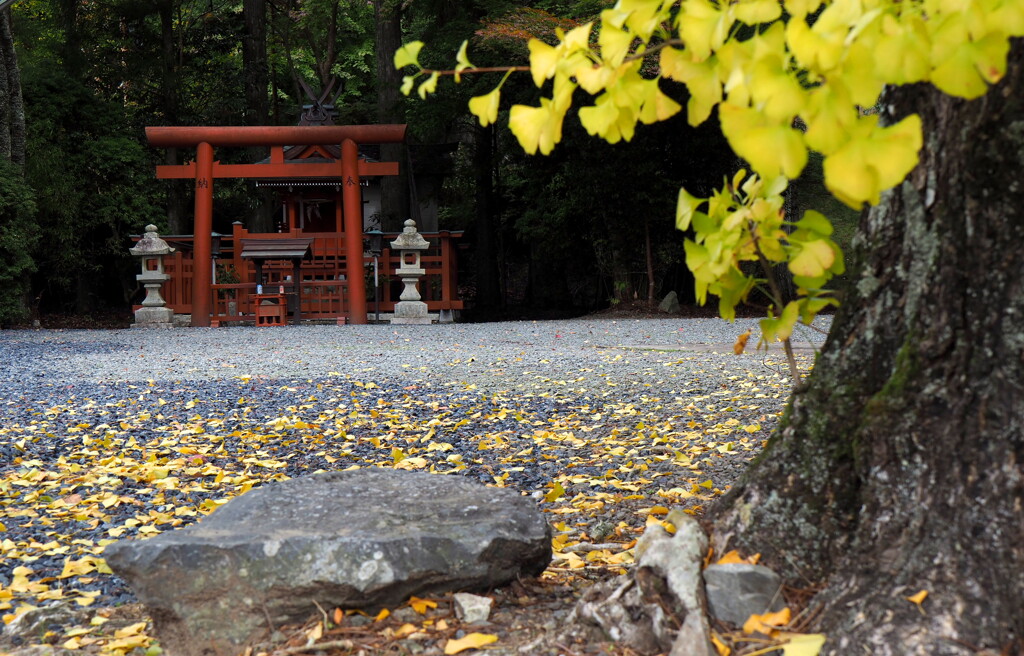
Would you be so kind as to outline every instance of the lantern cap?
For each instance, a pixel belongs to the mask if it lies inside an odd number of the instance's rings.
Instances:
[[[416,229],[416,223],[411,218],[405,221],[403,233],[390,243],[391,249],[402,250],[424,250],[429,248],[429,243],[420,235]]]
[[[155,225],[151,224],[146,226],[146,231],[144,235],[137,243],[135,247],[128,249],[132,255],[141,257],[148,256],[164,255],[172,253],[176,250],[167,244],[159,235]]]

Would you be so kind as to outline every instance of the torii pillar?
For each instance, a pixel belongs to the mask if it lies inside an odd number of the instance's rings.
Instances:
[[[214,146],[264,146],[274,148],[295,145],[341,144],[341,165],[346,241],[346,278],[348,282],[350,323],[367,324],[367,306],[363,266],[362,239],[362,204],[359,171],[364,167],[372,174],[396,174],[380,164],[359,163],[357,146],[362,143],[400,143],[405,140],[405,124],[359,126],[259,126],[149,127],[145,131],[150,144],[157,147],[197,147],[195,165],[158,167],[158,177],[190,177],[194,171],[195,189],[192,326],[209,327],[211,306],[212,211],[214,179],[218,177],[297,177],[326,175],[319,167],[309,165],[277,163],[238,165],[222,165],[214,161]],[[328,176],[339,174],[336,167]]]

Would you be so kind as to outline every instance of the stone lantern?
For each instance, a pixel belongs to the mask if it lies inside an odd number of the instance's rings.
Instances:
[[[172,327],[174,314],[172,309],[166,307],[160,291],[162,284],[171,277],[164,272],[163,257],[175,251],[158,235],[156,225],[147,225],[145,234],[138,242],[134,248],[129,249],[132,255],[140,258],[141,273],[136,275],[136,279],[143,284],[146,290],[146,296],[142,303],[142,307],[135,312],[135,322],[132,327]]]
[[[392,324],[430,324],[431,320],[427,312],[427,304],[421,301],[421,296],[417,288],[417,282],[426,272],[421,266],[421,252],[429,247],[429,243],[417,232],[415,222],[411,219],[405,221],[403,233],[390,243],[391,249],[399,251],[400,257],[400,265],[395,272],[401,279],[404,286],[400,296],[400,300],[395,306]]]

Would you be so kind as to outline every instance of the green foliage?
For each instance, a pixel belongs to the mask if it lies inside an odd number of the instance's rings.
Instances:
[[[37,241],[38,233],[35,223],[36,209],[32,190],[25,181],[20,168],[0,157],[0,325],[25,319],[28,311],[27,303],[30,275],[36,268],[30,255]]]

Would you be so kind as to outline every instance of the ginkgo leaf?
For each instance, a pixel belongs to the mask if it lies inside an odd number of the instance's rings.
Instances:
[[[682,9],[677,16],[676,23],[679,35],[698,61],[702,61],[723,45],[735,20],[735,14],[726,7],[720,7],[707,0],[685,0],[682,4]]]
[[[418,56],[425,43],[421,41],[414,41],[404,45],[395,52],[393,60],[396,69],[401,69],[409,65],[415,66],[422,69],[418,61]]]
[[[419,614],[425,614],[427,610],[437,608],[438,604],[436,601],[411,596],[408,603],[413,610]]]
[[[444,649],[444,654],[448,656],[459,653],[465,650],[473,648],[479,648],[498,641],[498,636],[491,634],[474,633],[468,634],[460,639],[449,639],[446,643]]]
[[[555,113],[551,100],[541,97],[541,107],[532,107],[521,105],[515,105],[510,109],[509,127],[518,140],[521,146],[529,154],[534,154],[539,150],[541,154],[548,154],[561,139],[561,128],[563,115]]]
[[[544,497],[545,501],[550,503],[555,501],[563,496],[566,492],[563,486],[559,482],[555,482],[553,485],[551,490]]]
[[[786,10],[794,19],[803,19],[807,14],[815,12],[822,3],[822,0],[784,0]]]
[[[782,341],[790,338],[795,325],[799,317],[799,306],[797,301],[791,301],[785,307],[780,316],[776,318],[772,317],[760,320],[760,324],[762,331],[762,339],[769,344],[776,340]]]
[[[930,591],[923,589],[913,595],[906,597],[907,600],[913,603],[920,605],[928,595]]]
[[[469,68],[473,68],[473,64],[469,61],[467,52],[468,44],[468,40],[464,40],[462,43],[456,56],[456,66],[455,68],[454,79],[456,83],[461,83],[461,72]]]
[[[681,187],[678,194],[676,216],[676,228],[681,231],[686,231],[689,227],[696,213],[699,206],[706,202],[704,199],[693,196],[686,189]]]
[[[643,87],[646,91],[643,95],[643,100],[638,117],[643,124],[652,124],[659,121],[663,121],[673,116],[683,108],[675,101],[660,90],[657,79],[646,81]]]
[[[763,114],[752,108],[740,107],[730,101],[720,104],[719,114],[722,130],[734,151],[746,160],[757,173],[766,179],[773,179],[781,174],[791,179],[797,178],[806,164],[808,155],[801,133],[786,124],[771,120]]]
[[[404,76],[400,90],[402,94],[408,96],[411,92],[412,88],[415,84],[416,76],[411,75],[409,76]]]
[[[823,30],[813,29],[802,19],[797,19],[786,22],[786,40],[790,50],[802,66],[816,73],[824,74],[836,69],[843,55],[845,34],[841,32],[827,33],[822,34]],[[816,29],[821,23],[821,18],[815,24]]]
[[[784,656],[817,656],[827,640],[825,634],[786,634],[788,640],[781,648]]]
[[[907,15],[898,20],[892,14],[885,14],[881,20],[881,27],[879,39],[874,47],[874,56],[876,60],[876,68],[887,83],[896,84],[913,83],[927,79],[931,68],[929,36],[924,21],[919,16]]]
[[[598,39],[602,59],[614,68],[621,65],[626,56],[635,37],[631,32],[606,24],[601,30]]]
[[[731,650],[718,636],[714,631],[711,636],[711,641],[716,650],[718,656],[730,656]]]
[[[496,88],[489,93],[484,95],[474,97],[470,99],[468,105],[471,113],[478,117],[481,126],[484,127],[494,123],[497,119],[500,101],[500,88]]]
[[[752,103],[771,120],[791,121],[806,103],[805,93],[800,83],[787,71],[780,54],[760,57],[751,69],[749,84]]]
[[[787,607],[780,611],[761,614],[752,614],[745,622],[742,629],[745,634],[762,633],[769,636],[775,628],[780,626],[784,626],[790,622],[791,618],[791,610]]]
[[[894,125],[882,128],[877,126],[877,116],[870,116],[860,119],[855,132],[844,146],[834,153],[826,157],[823,164],[826,185],[835,196],[852,207],[859,209],[864,203],[877,204],[882,191],[898,184],[917,164],[919,151],[922,145],[921,122],[919,115],[911,115]]]
[[[988,84],[998,82],[1005,73],[1009,42],[1002,33],[989,34],[977,41],[964,40],[957,45],[951,54],[935,67],[930,76],[932,83],[945,93],[969,99],[977,98],[988,90]]]
[[[928,595],[929,594],[928,590],[923,589],[913,595],[906,597],[907,600],[915,604],[922,615],[925,614],[923,606],[923,602]]]
[[[857,112],[846,86],[841,82],[825,84],[811,90],[808,95],[808,102],[800,113],[806,124],[805,141],[809,147],[825,155],[831,155],[850,140],[850,132],[857,119]]]
[[[531,39],[528,43],[530,67],[534,83],[539,89],[545,80],[554,76],[558,64],[559,50],[537,39]]]
[[[788,267],[796,276],[816,277],[820,276],[826,271],[832,267],[836,257],[834,248],[829,241],[821,239],[802,242],[798,244],[799,250],[795,256],[789,261]]]
[[[417,92],[421,99],[426,99],[426,96],[430,93],[435,93],[439,78],[439,73],[435,71],[423,82],[418,87]]]
[[[687,52],[673,48],[666,48],[661,51],[660,62],[663,75],[685,83],[690,95],[687,106],[688,115],[687,119],[690,125],[697,126],[706,120],[715,106],[722,100],[722,86],[717,58],[713,56],[701,62],[692,61]]]
[[[324,628],[322,622],[317,622],[314,627],[313,627],[306,632],[306,646],[308,647],[313,645],[323,636]]]
[[[781,17],[782,9],[778,0],[740,0],[734,7],[735,15],[737,19],[749,25],[756,25],[760,23],[769,23]]]

